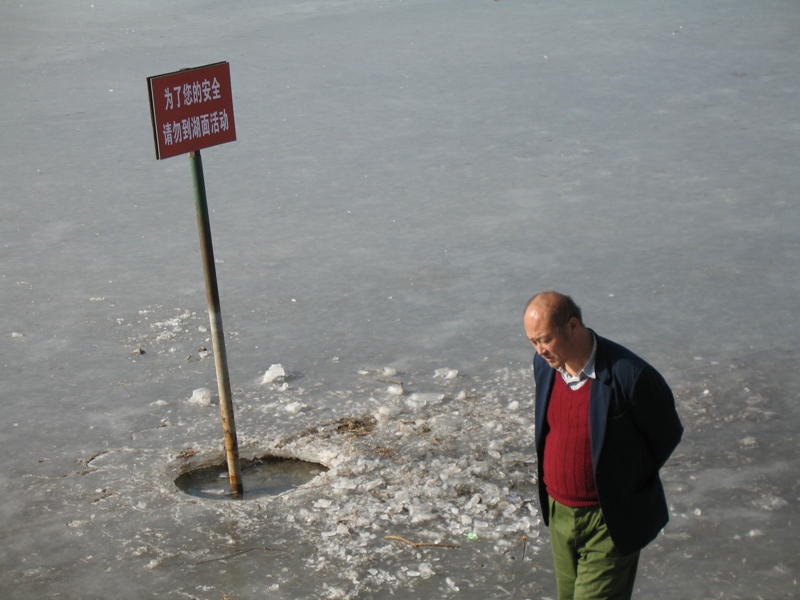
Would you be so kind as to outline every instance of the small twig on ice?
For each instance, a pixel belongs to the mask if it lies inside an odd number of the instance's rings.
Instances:
[[[211,562],[224,560],[238,556],[255,550],[272,551],[281,552],[291,554],[291,551],[285,549],[266,547],[253,547],[251,548],[243,549],[233,553],[221,557],[215,558],[205,559],[197,562],[196,564],[201,564]]]
[[[404,542],[410,545],[415,548],[424,547],[432,547],[451,548],[455,549],[461,547],[457,544],[436,543],[432,542],[413,542],[405,538],[397,536],[385,536],[385,539],[390,540],[395,540]]]

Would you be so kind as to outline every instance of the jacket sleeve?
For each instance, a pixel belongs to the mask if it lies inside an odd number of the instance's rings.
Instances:
[[[683,427],[678,416],[673,395],[665,380],[655,369],[648,365],[636,377],[629,400],[635,425],[642,432],[651,454],[656,472],[664,465],[681,440],[683,432]]]

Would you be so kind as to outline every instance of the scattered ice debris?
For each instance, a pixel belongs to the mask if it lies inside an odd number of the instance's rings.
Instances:
[[[393,377],[397,375],[397,373],[396,369],[389,367],[384,367],[382,371],[382,375],[385,377]]]
[[[200,406],[211,406],[211,391],[206,388],[199,388],[194,390],[192,395],[188,402],[190,404]]]
[[[262,437],[274,438],[282,455],[314,458],[330,468],[314,486],[300,487],[274,501],[275,512],[269,523],[279,540],[268,546],[286,547],[297,540],[295,532],[305,531],[315,550],[303,564],[331,581],[341,564],[341,581],[359,581],[361,596],[378,589],[399,591],[403,586],[437,585],[436,597],[458,593],[465,568],[488,555],[500,561],[520,560],[520,536],[528,535],[531,556],[542,543],[532,541],[541,524],[535,507],[530,448],[519,449],[518,431],[506,421],[528,425],[521,412],[501,411],[515,399],[492,390],[468,386],[460,396],[470,402],[454,402],[453,395],[461,389],[443,378],[432,380],[433,368],[403,374],[407,386],[424,385],[398,397],[384,393],[395,377],[384,377],[383,367],[369,368],[371,381],[359,380],[358,394],[333,390],[312,401],[317,392],[295,388],[279,394],[279,379],[269,387],[276,397],[266,403],[258,374],[251,382],[243,407]],[[219,510],[243,524],[242,549],[265,545],[260,533],[264,505],[252,501],[228,505],[221,493],[221,503],[181,503],[172,514],[182,522],[199,515],[202,522],[213,522]],[[155,534],[141,533],[148,541],[140,565],[153,558],[161,567],[169,556],[183,556],[195,563],[198,558],[180,532],[175,539],[154,539]],[[349,417],[320,423],[317,406],[336,403]],[[458,542],[472,548],[451,557],[461,565],[457,568],[441,559],[442,549],[458,547]],[[407,535],[413,549],[383,542],[389,534]],[[284,416],[281,427],[271,426],[275,412]],[[270,419],[261,421],[261,407],[269,407]],[[69,532],[92,534],[88,524]],[[113,506],[111,502],[91,505],[94,510]],[[521,381],[528,377],[527,367],[518,373]],[[200,466],[204,447],[192,463]],[[167,549],[163,554],[152,551],[156,544]],[[115,501],[127,497],[115,488]],[[248,449],[253,440],[242,440],[242,447]],[[420,410],[409,408],[408,401],[416,402]],[[425,551],[426,546],[439,547],[440,551]],[[209,426],[216,432],[216,418]],[[184,450],[187,459],[193,449]]]
[[[442,378],[448,380],[455,379],[458,375],[458,370],[454,369],[445,368],[435,369],[434,378]]]
[[[18,332],[11,332],[10,335],[10,337],[15,338],[21,338],[25,336],[22,333]]]
[[[166,401],[159,399],[161,400],[157,400],[151,403],[151,406],[166,406],[168,403]]]
[[[267,384],[272,383],[278,379],[286,377],[286,373],[284,369],[281,364],[272,364],[269,368],[265,373],[262,379],[261,384]]]
[[[510,402],[507,407],[509,411],[518,411],[520,406],[518,401],[514,400],[515,401]]]
[[[105,297],[91,297],[89,300],[92,302],[101,302],[105,300]]]
[[[179,316],[174,317],[153,323],[151,327],[154,329],[162,329],[156,339],[162,341],[171,339],[177,336],[177,334],[183,331],[183,326],[193,316],[192,312],[188,310],[184,310]]]
[[[86,525],[86,521],[82,520],[74,520],[72,521],[67,523],[67,526],[73,528],[77,528],[82,527]]]

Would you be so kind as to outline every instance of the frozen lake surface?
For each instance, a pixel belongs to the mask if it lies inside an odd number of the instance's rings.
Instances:
[[[588,325],[649,359],[673,386],[687,435],[663,472],[673,521],[642,556],[637,597],[674,599],[774,599],[798,597],[798,473],[800,281],[800,123],[798,119],[800,6],[793,2],[540,4],[513,0],[310,0],[102,3],[64,1],[56,3],[12,2],[0,6],[0,215],[0,363],[3,367],[0,476],[0,596],[4,598],[389,598],[555,598],[547,535],[535,500],[531,352],[520,325],[524,304],[533,293],[553,287],[576,297]],[[189,164],[184,157],[155,161],[145,77],[223,60],[230,61],[238,140],[202,152],[242,458],[270,455],[314,461],[328,468],[302,486],[237,502],[185,493],[174,482],[182,473],[222,463],[222,434],[215,392],[209,406],[191,400],[196,389],[216,387]],[[275,363],[286,375],[265,383],[263,375]]]

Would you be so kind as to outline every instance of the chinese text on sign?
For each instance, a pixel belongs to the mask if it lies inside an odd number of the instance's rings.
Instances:
[[[236,140],[229,65],[226,61],[196,68],[184,70],[148,78],[151,112],[157,159],[163,159]]]

